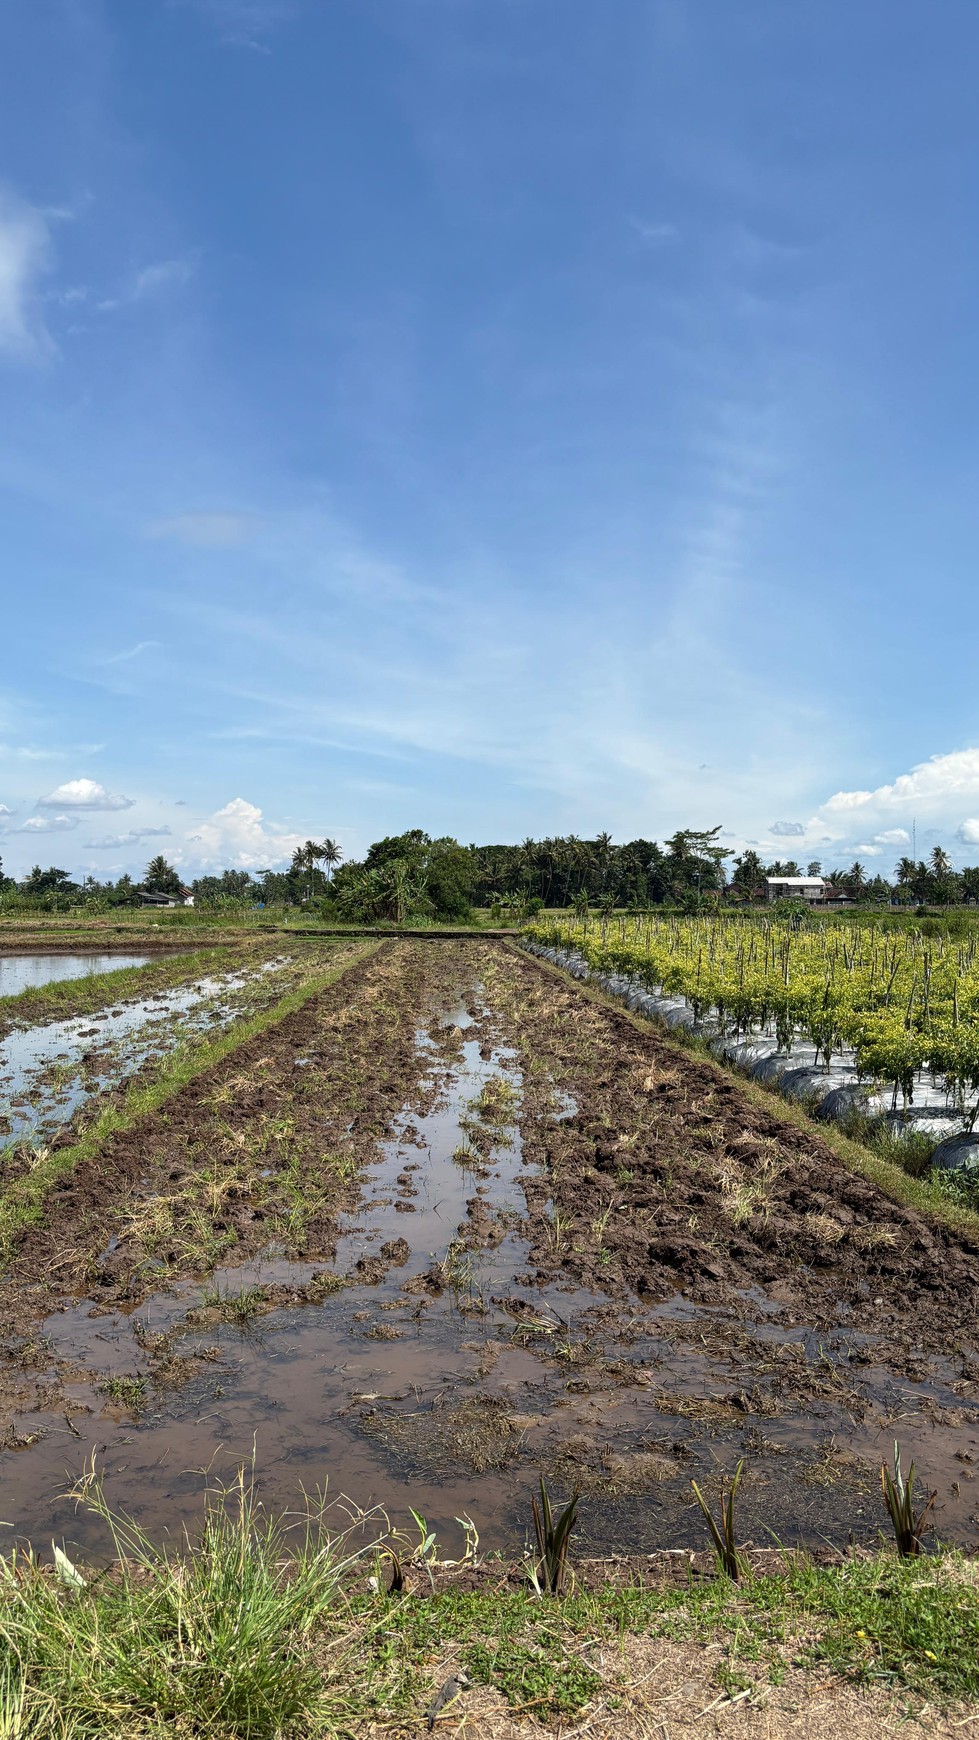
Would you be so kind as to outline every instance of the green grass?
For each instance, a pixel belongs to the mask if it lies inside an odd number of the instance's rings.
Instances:
[[[131,1128],[143,1117],[159,1109],[194,1079],[209,1070],[250,1041],[298,1010],[379,945],[368,943],[344,952],[342,960],[310,974],[265,1010],[237,1022],[219,1035],[179,1047],[169,1054],[151,1080],[134,1082],[120,1102],[98,1113],[76,1143],[64,1148],[45,1150],[28,1173],[7,1183],[0,1193],[0,1256],[6,1254],[18,1230],[42,1217],[44,1200],[53,1185],[85,1160],[94,1157],[109,1136]]]
[[[429,1593],[430,1555],[412,1569],[409,1542],[393,1537],[408,1570],[408,1594],[387,1597],[389,1524],[380,1514],[349,1518],[336,1530],[322,1503],[295,1518],[273,1519],[259,1505],[252,1481],[242,1471],[232,1486],[207,1494],[201,1531],[175,1546],[157,1547],[133,1522],[114,1515],[91,1472],[75,1496],[106,1525],[114,1556],[108,1570],[90,1576],[56,1554],[55,1574],[28,1554],[0,1560],[0,1734],[82,1740],[120,1735],[132,1740],[326,1740],[400,1717],[417,1728],[448,1670],[464,1669],[474,1687],[493,1686],[512,1711],[545,1722],[580,1716],[590,1704],[613,1712],[629,1683],[615,1644],[629,1635],[721,1647],[705,1679],[723,1691],[779,1683],[792,1667],[833,1674],[939,1705],[979,1698],[979,1595],[975,1563],[953,1553],[906,1562],[887,1555],[820,1568],[802,1555],[786,1555],[772,1574],[671,1582],[660,1588],[609,1585],[551,1600],[506,1580],[503,1566],[487,1565],[481,1587]]]
[[[202,1290],[201,1307],[217,1311],[223,1321],[242,1326],[264,1310],[268,1296],[265,1288],[261,1286],[244,1287],[234,1290],[217,1286],[207,1286]]]
[[[342,1613],[341,1580],[357,1553],[346,1533],[332,1534],[315,1514],[302,1519],[298,1530],[264,1515],[244,1474],[231,1490],[210,1494],[199,1539],[178,1549],[156,1547],[133,1523],[110,1514],[97,1480],[88,1480],[84,1501],[107,1523],[117,1558],[110,1571],[80,1587],[81,1573],[63,1562],[60,1578],[47,1575],[35,1559],[15,1556],[0,1561],[0,1734],[87,1740],[117,1736],[140,1740],[193,1735],[261,1740],[335,1732],[332,1718],[344,1693],[311,1650],[311,1640]],[[342,1638],[332,1640],[336,1667],[349,1651]]]
[[[243,964],[239,952],[225,946],[182,952],[140,967],[127,967],[78,979],[56,981],[46,985],[29,988],[18,994],[0,998],[0,1035],[16,1025],[35,1025],[97,1012],[134,997],[150,995],[219,971],[226,971]]]
[[[102,1393],[109,1399],[122,1405],[136,1416],[141,1412],[146,1399],[148,1380],[143,1376],[134,1376],[111,1376],[104,1380],[100,1386]]]

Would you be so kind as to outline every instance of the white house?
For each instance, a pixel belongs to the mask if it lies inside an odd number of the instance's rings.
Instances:
[[[799,876],[783,876],[766,876],[768,902],[773,902],[782,899],[800,899],[815,903],[823,902],[826,894],[826,883],[822,877]]]

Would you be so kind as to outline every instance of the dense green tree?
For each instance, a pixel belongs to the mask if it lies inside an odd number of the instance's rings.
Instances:
[[[20,888],[23,893],[30,895],[60,894],[67,895],[76,892],[77,886],[71,879],[69,873],[65,870],[52,866],[43,871],[39,865],[35,865],[21,883]]]
[[[183,885],[179,873],[162,855],[156,855],[145,868],[143,887],[146,892],[176,896],[181,894]]]
[[[749,900],[764,896],[766,869],[758,851],[748,848],[735,858],[731,886],[740,898]]]
[[[196,879],[192,884],[192,890],[196,903],[206,903],[210,901],[241,901],[258,900],[261,891],[247,870],[239,869],[227,869],[220,876],[209,875]]]

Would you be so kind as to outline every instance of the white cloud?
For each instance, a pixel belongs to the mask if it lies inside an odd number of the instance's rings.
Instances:
[[[822,806],[822,811],[843,818],[856,813],[874,809],[891,810],[919,803],[928,805],[953,796],[979,795],[979,748],[969,748],[942,755],[936,755],[914,767],[910,773],[900,775],[894,782],[869,791],[838,792]]]
[[[50,233],[44,214],[7,191],[0,189],[0,350],[18,359],[40,360],[54,348],[39,313],[37,299],[37,283],[51,263]]]
[[[121,795],[111,793],[102,785],[88,778],[79,778],[65,782],[48,795],[38,800],[38,807],[49,808],[68,808],[109,811],[131,808],[136,800]]]
[[[147,536],[156,539],[169,539],[198,548],[209,549],[228,549],[239,548],[250,540],[254,534],[257,522],[254,515],[224,512],[185,513],[155,521],[147,527]]]
[[[832,846],[834,858],[866,854],[879,857],[888,849],[902,852],[911,847],[915,829],[920,847],[922,840],[948,841],[954,836],[961,844],[979,844],[979,820],[959,820],[967,806],[979,817],[979,748],[970,747],[932,756],[894,779],[875,788],[838,791],[821,806],[805,827],[807,836]]]
[[[171,829],[167,826],[132,829],[129,833],[109,834],[83,842],[86,848],[95,849],[116,849],[139,844],[148,838],[163,837],[171,835]]]
[[[49,817],[31,817],[13,831],[20,834],[42,834],[69,831],[78,827],[79,823],[78,818],[60,814]]]
[[[188,843],[198,845],[200,861],[222,867],[233,866],[249,869],[260,869],[288,859],[305,838],[302,834],[279,831],[263,822],[263,810],[241,798],[235,798],[200,825],[196,832],[187,836]]]
[[[15,812],[6,805],[4,804],[0,804],[0,819],[5,819],[11,817]]]
[[[800,822],[779,821],[771,825],[770,832],[777,836],[803,836],[806,831],[805,825]]]

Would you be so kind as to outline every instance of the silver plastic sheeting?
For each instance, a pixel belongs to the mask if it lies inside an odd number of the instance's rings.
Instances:
[[[932,1165],[941,1170],[954,1172],[965,1171],[979,1173],[979,1134],[965,1132],[950,1137],[939,1143],[932,1156]]]

